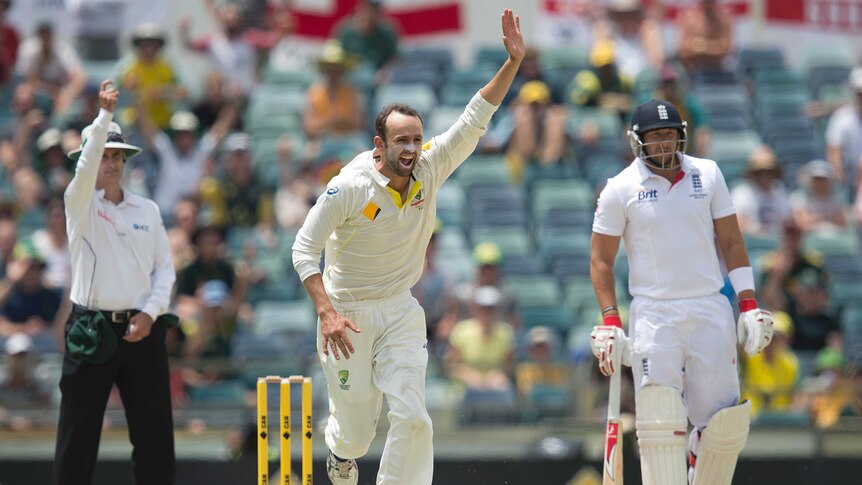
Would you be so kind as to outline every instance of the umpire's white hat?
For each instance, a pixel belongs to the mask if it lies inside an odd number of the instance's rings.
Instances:
[[[118,148],[123,150],[125,155],[126,160],[133,157],[141,152],[141,148],[127,143],[120,127],[116,122],[111,122],[108,129],[107,139],[104,148]],[[75,160],[79,158],[84,146],[91,135],[93,130],[93,125],[89,125],[82,130],[81,134],[82,142],[80,147],[69,152],[67,155],[70,159]]]

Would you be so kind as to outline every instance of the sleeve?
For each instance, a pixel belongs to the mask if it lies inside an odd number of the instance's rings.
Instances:
[[[167,134],[162,131],[157,131],[153,137],[153,146],[158,156],[164,164],[166,157],[171,158],[167,155],[173,151],[172,146],[171,140]]]
[[[76,164],[75,175],[67,187],[64,196],[67,214],[71,222],[80,222],[87,214],[92,201],[92,197],[95,191],[95,185],[107,135],[113,113],[102,109],[93,123],[94,127],[84,146],[83,150]]]
[[[625,207],[622,200],[617,192],[609,182],[602,191],[598,200],[593,222],[592,231],[599,234],[610,236],[622,236],[626,226]]]
[[[314,274],[320,273],[320,257],[326,242],[334,230],[345,223],[352,211],[358,189],[354,187],[339,187],[340,177],[336,177],[330,183],[326,191],[318,199],[316,204],[311,208],[305,221],[297,234],[292,250],[294,268],[302,281]]]
[[[486,132],[491,118],[498,107],[483,99],[478,91],[473,97],[458,120],[443,134],[434,137],[424,146],[423,150],[431,163],[431,167],[436,176],[438,186],[451,175],[458,166],[465,161],[475,149],[479,140]]]
[[[719,167],[715,164],[715,185],[712,198],[710,204],[710,208],[712,213],[713,219],[719,219],[736,213],[726,182]]]
[[[151,291],[141,311],[147,314],[155,321],[162,313],[166,312],[169,306],[171,293],[176,277],[170,248],[165,227],[156,205],[152,202],[152,210],[158,223],[158,229],[155,233],[154,262],[153,272],[151,276]]]

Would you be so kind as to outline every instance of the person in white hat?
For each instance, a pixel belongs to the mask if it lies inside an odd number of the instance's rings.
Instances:
[[[109,79],[101,83],[99,97],[101,110],[92,124],[83,130],[81,147],[69,153],[70,158],[77,161],[75,175],[65,192],[67,230],[72,258],[72,283],[70,295],[73,307],[65,328],[67,334],[83,320],[106,321],[100,328],[99,342],[116,340],[116,348],[102,363],[94,363],[84,354],[76,353],[67,340],[60,386],[62,396],[54,463],[54,482],[58,485],[90,483],[96,461],[104,413],[111,388],[116,383],[124,404],[133,450],[135,483],[174,484],[175,461],[167,353],[165,344],[166,326],[159,318],[168,308],[175,275],[166,233],[159,210],[155,203],[122,188],[125,161],[142,150],[126,142],[119,125],[111,121],[120,96]]]

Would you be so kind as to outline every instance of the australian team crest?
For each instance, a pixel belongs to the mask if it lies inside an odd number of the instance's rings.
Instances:
[[[349,378],[349,370],[338,370],[338,376],[340,384],[340,388],[343,390],[349,390],[351,385],[347,384]]]

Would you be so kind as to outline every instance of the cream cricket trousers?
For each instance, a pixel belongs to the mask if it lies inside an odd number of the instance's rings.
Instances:
[[[689,421],[701,430],[718,410],[738,404],[740,393],[737,364],[736,324],[731,306],[724,295],[716,293],[709,296],[679,299],[656,299],[640,296],[634,297],[630,309],[630,336],[632,340],[632,368],[636,393],[645,386],[654,385],[672,387],[680,392],[686,405]]]
[[[425,378],[428,359],[424,311],[409,291],[379,300],[354,302],[333,302],[335,309],[361,329],[361,334],[346,330],[356,351],[348,358],[335,359],[322,353],[320,327],[318,322],[318,353],[327,383],[330,413],[325,432],[325,443],[333,453],[342,459],[355,459],[364,455],[374,437],[384,394],[388,402],[390,426],[377,477],[377,485],[431,485],[433,472],[432,424],[425,405]]]

